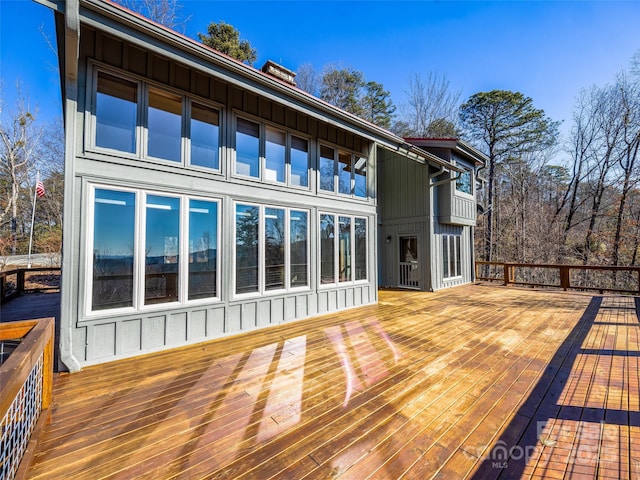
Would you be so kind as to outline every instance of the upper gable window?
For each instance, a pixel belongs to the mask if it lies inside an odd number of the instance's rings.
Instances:
[[[190,163],[192,165],[219,170],[219,145],[220,129],[219,112],[214,109],[198,104],[192,102],[191,109],[190,136],[191,140]]]
[[[259,124],[240,118],[238,118],[236,132],[236,163],[235,170],[236,174],[253,177],[259,177],[260,157],[260,128]]]
[[[96,124],[95,142],[96,146],[131,153],[136,153],[137,138],[136,134],[138,99],[138,84],[118,78],[103,72],[98,72],[96,102],[95,108]]]
[[[286,131],[262,123],[258,123],[238,116],[236,120],[235,151],[236,149],[234,171],[235,175],[254,178],[266,182],[309,188],[309,140],[294,135]]]
[[[471,173],[467,168],[461,167],[464,168],[464,172],[459,175],[456,181],[455,185],[456,191],[471,195],[473,194],[472,183],[472,178]]]
[[[150,89],[149,93],[148,112],[148,133],[147,140],[148,148],[147,152],[149,156],[178,162],[181,160],[181,138],[182,124],[181,120],[182,112],[182,98],[178,96],[165,93],[156,89]]]
[[[98,149],[106,149],[123,153],[128,157],[165,162],[220,171],[221,132],[220,127],[221,111],[168,88],[163,88],[142,80],[138,81],[119,77],[101,70],[96,71],[96,84],[93,105],[92,138],[87,144]]]
[[[335,149],[327,146],[320,145],[319,168],[319,190],[353,196],[359,198],[367,198],[367,158],[345,151]]]

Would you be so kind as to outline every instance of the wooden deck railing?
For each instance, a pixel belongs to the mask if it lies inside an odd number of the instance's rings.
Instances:
[[[35,450],[34,446],[40,433],[49,420],[52,395],[54,318],[4,323],[0,324],[0,342],[7,340],[20,340],[19,344],[11,353],[6,361],[0,365],[0,470],[0,478],[9,480],[26,478],[26,473]]]
[[[640,266],[612,266],[516,263],[476,261],[475,268],[476,280],[501,281],[506,285],[518,285],[536,287],[550,287],[561,288],[566,291],[570,289],[581,290],[596,290],[602,293],[606,291],[610,292],[625,293],[640,295]]]
[[[0,305],[13,298],[27,292],[35,292],[59,289],[59,282],[55,285],[45,285],[40,282],[36,282],[37,286],[30,285],[31,277],[47,272],[59,274],[62,269],[59,267],[41,267],[37,268],[21,268],[0,272]]]

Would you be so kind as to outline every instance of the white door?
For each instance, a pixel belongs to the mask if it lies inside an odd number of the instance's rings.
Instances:
[[[417,236],[401,236],[399,239],[400,256],[399,254],[399,286],[401,287],[418,289],[420,286],[420,270],[418,260],[418,241]]]

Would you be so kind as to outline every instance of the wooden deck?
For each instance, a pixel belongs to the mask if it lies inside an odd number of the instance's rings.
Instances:
[[[490,286],[465,286],[437,293],[381,291],[379,304],[189,347],[84,369],[76,374],[61,374],[55,381],[53,418],[39,445],[29,479],[170,479],[278,479],[513,478],[640,478],[640,416],[639,393],[640,331],[638,298],[524,290]]]

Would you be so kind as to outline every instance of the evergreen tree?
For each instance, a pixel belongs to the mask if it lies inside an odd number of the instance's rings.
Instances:
[[[253,65],[257,57],[257,53],[248,40],[240,40],[240,32],[231,25],[221,21],[219,23],[211,22],[207,28],[207,34],[198,33],[198,37],[202,43],[240,61]]]

